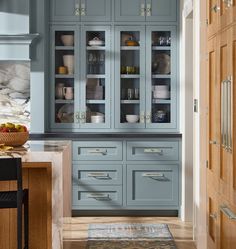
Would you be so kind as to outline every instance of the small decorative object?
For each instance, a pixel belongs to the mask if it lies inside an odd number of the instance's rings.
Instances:
[[[64,85],[65,87],[64,83],[57,83],[56,86],[55,91],[55,95],[56,99],[63,99],[64,96],[63,91]]]
[[[66,104],[62,106],[59,110],[57,114],[57,117],[61,123],[73,123],[74,121],[74,105],[72,104]]]
[[[128,123],[137,123],[139,119],[139,115],[127,115],[125,116]]]
[[[62,35],[61,38],[61,40],[64,46],[73,46],[74,44],[74,35]]]
[[[92,46],[104,46],[105,42],[104,41],[99,39],[98,37],[95,37],[87,43],[89,44],[87,45]]]
[[[92,112],[91,115],[91,123],[104,123],[105,121],[105,115],[102,113],[97,112],[95,113]]]
[[[133,37],[130,37],[129,39],[125,41],[125,45],[128,46],[139,46],[139,43],[137,41],[133,40]]]
[[[91,100],[103,100],[104,96],[103,91],[104,91],[104,87],[102,85],[101,86],[99,81],[97,81],[96,85],[87,84],[86,89],[86,99]]]
[[[162,110],[158,110],[155,114],[154,112],[154,122],[157,123],[161,123],[166,121],[167,115],[166,111]]]
[[[74,55],[63,55],[63,61],[65,67],[66,65],[68,72],[68,74],[73,74],[74,72]]]
[[[65,66],[61,66],[59,67],[58,68],[58,73],[61,74],[67,74],[67,68]]]
[[[8,122],[9,123],[4,123],[0,125],[0,144],[3,144],[7,146],[21,146],[27,141],[29,137],[29,133],[27,127],[23,125],[19,124],[15,124]]]
[[[63,96],[64,96],[66,100],[72,100],[74,97],[73,91],[73,87],[63,87]]]
[[[157,55],[156,53],[156,58],[154,58],[152,65],[152,72],[156,74],[170,74],[171,70],[171,61],[170,56],[166,53],[158,53]]]

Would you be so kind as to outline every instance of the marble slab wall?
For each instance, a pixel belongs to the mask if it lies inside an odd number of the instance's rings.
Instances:
[[[11,122],[23,124],[30,128],[30,62],[14,62],[2,61],[0,64],[0,123]]]

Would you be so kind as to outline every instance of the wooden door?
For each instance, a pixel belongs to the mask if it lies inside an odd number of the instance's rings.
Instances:
[[[208,29],[208,37],[212,36],[212,35],[216,34],[218,27],[219,12],[220,8],[219,4],[219,0],[207,0],[207,11]]]
[[[209,187],[214,186],[216,192],[218,188],[219,163],[220,161],[220,111],[219,113],[220,107],[220,84],[218,84],[216,71],[217,67],[216,62],[217,64],[217,53],[216,48],[217,42],[216,37],[208,41],[208,93],[209,99],[208,97],[209,102],[208,104],[209,108],[208,121],[208,135],[209,139],[208,152],[208,160],[207,181]]]
[[[229,180],[230,174],[229,170],[232,153],[228,149],[228,120],[227,109],[228,111],[227,105],[228,101],[227,90],[227,85],[226,83],[228,79],[229,75],[230,48],[229,44],[230,32],[227,30],[222,32],[218,36],[218,40],[217,45],[218,49],[217,62],[218,60],[217,75],[217,80],[220,85],[221,90],[220,91],[221,95],[220,99],[221,107],[221,141],[220,158],[219,179],[220,187],[219,185],[220,194],[227,199],[229,198]]]
[[[231,88],[232,94],[232,111],[231,115],[232,121],[232,141],[236,141],[236,113],[235,115],[236,107],[236,89],[235,85],[236,71],[236,25],[234,25],[231,29],[230,50],[230,56],[231,54],[230,63],[230,75],[232,75],[231,80],[232,80],[231,84],[232,84]],[[236,145],[235,147],[233,143],[232,154],[233,156],[230,171],[231,182],[230,183],[231,202],[235,207],[236,205]]]
[[[224,28],[233,22],[233,12],[234,8],[233,7],[235,4],[235,0],[220,0],[220,9],[219,24],[219,28],[222,29]]]

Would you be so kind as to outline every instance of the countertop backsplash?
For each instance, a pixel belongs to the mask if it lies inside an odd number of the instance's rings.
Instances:
[[[19,123],[23,124],[30,128],[30,63],[22,61],[23,62],[18,62],[2,61],[0,64],[0,123],[10,122]]]

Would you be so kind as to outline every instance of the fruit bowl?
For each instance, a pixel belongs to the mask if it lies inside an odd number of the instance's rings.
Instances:
[[[27,131],[25,132],[0,132],[0,144],[3,144],[7,146],[14,146],[12,147],[18,146],[22,146],[28,140],[29,136],[29,132]]]

